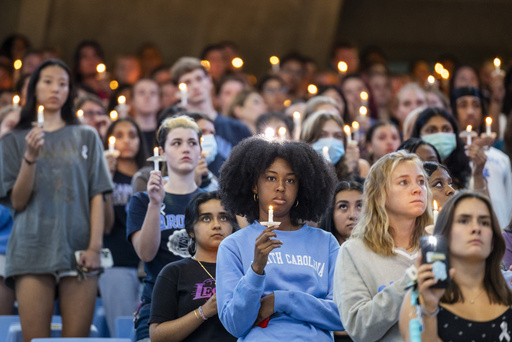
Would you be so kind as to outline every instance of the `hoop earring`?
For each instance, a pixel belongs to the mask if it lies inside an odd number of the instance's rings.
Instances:
[[[296,208],[297,206],[298,208],[299,202],[297,199],[295,206]]]
[[[258,197],[257,193],[254,193],[253,196],[254,202],[257,202],[258,201]]]

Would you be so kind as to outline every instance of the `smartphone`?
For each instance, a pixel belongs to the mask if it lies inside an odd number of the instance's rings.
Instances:
[[[426,263],[433,264],[433,272],[438,282],[434,285],[430,287],[434,288],[447,288],[450,282],[449,275],[449,264],[447,242],[445,238],[441,236],[429,235],[431,236],[424,236],[420,238],[420,245],[422,256],[422,263]]]
[[[113,258],[111,254],[111,251],[107,248],[103,248],[100,252],[101,267],[105,269],[113,267]],[[85,251],[81,250],[79,251],[75,251],[75,255],[76,261],[78,264],[81,254]]]

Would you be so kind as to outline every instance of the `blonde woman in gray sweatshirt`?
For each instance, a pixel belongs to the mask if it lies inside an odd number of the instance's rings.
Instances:
[[[334,287],[334,300],[338,307],[343,324],[353,341],[402,341],[398,327],[398,322],[400,307],[406,292],[405,288],[409,280],[405,272],[408,267],[415,264],[419,251],[419,237],[426,234],[423,228],[432,220],[430,212],[432,195],[427,184],[427,176],[417,155],[401,151],[383,156],[371,168],[365,182],[361,218],[355,228],[351,239],[344,243],[338,256],[335,272]]]

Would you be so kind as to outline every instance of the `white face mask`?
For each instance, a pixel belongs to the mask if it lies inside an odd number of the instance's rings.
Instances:
[[[209,135],[203,135],[202,138],[202,144],[201,142],[202,149],[205,154],[205,159],[208,165],[209,164],[215,159],[218,151],[217,144],[217,143],[215,139],[215,136],[211,134],[207,134]]]

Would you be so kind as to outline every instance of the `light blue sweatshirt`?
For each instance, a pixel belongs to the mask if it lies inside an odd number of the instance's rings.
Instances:
[[[255,240],[265,228],[257,221],[223,240],[219,248],[217,258],[217,295],[218,315],[225,328],[241,341],[333,341],[331,331],[339,331],[343,330],[338,310],[333,300],[333,277],[339,246],[333,235],[322,230],[305,225],[297,231],[284,231],[276,230],[277,238],[283,242],[282,246],[273,250],[269,255],[263,276],[256,274],[251,267],[254,256]],[[254,327],[260,306],[260,299],[273,292],[275,297],[274,312],[266,328]]]

